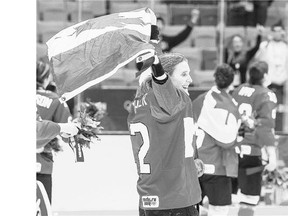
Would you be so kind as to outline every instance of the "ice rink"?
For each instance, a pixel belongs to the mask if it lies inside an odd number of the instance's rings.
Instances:
[[[63,152],[58,153],[54,161],[52,207],[54,216],[96,216],[100,215],[111,216],[121,215],[134,216],[138,215],[138,195],[136,190],[137,174],[131,147],[130,139],[128,135],[101,135],[101,141],[91,145],[91,149],[84,149],[85,162],[81,163],[75,163],[74,154],[68,145],[63,145]],[[255,216],[270,215],[288,215],[288,206],[265,205],[261,204],[255,209]],[[230,208],[229,215],[237,215],[239,207],[235,206]],[[204,210],[201,215],[206,215]]]

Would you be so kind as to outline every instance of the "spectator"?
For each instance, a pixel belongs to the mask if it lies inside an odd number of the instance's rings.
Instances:
[[[48,64],[41,61],[37,61],[36,82],[37,80],[36,87],[36,99],[37,111],[42,120],[49,120],[58,123],[66,123],[72,119],[69,109],[66,103],[61,103],[57,94],[51,91],[45,90],[48,85],[52,80],[52,75],[50,72],[50,67]],[[47,192],[49,198],[50,204],[52,200],[52,181],[53,159],[53,154],[52,150],[59,150],[58,138],[53,138],[49,143],[45,145],[43,151],[36,154],[37,160],[37,167],[39,168],[37,171],[37,180],[42,182]]]
[[[232,186],[231,177],[237,177],[238,173],[238,157],[234,148],[241,120],[236,103],[229,93],[233,87],[234,71],[229,65],[224,64],[217,67],[214,74],[216,86],[214,86],[207,92],[200,95],[192,102],[194,110],[194,118],[198,126],[196,133],[197,137],[197,145],[199,157],[204,163],[204,175],[199,178],[202,194],[202,199],[207,195],[209,202],[209,211],[208,215],[214,216],[215,215],[228,215],[229,205],[232,205]]]
[[[277,101],[276,95],[266,87],[270,84],[268,73],[268,63],[256,61],[248,68],[249,76],[249,82],[241,85],[233,92],[233,97],[238,103],[238,108],[243,120],[248,123],[249,127],[244,134],[244,138],[240,144],[239,168],[238,177],[238,183],[240,191],[240,195],[239,199],[241,205],[238,214],[240,216],[246,216],[253,215],[254,208],[258,203],[260,198],[263,166],[262,164],[265,162],[265,169],[272,171],[276,169],[277,160],[276,159],[275,136],[274,132]],[[269,161],[263,161],[262,154],[267,151]]]
[[[247,82],[246,81],[246,71],[249,64],[251,60],[254,56],[258,50],[261,42],[262,36],[264,31],[264,27],[258,24],[257,29],[258,33],[257,37],[257,41],[255,46],[247,51],[247,50],[244,49],[244,40],[240,35],[236,35],[232,36],[231,40],[227,48],[225,48],[224,55],[224,62],[228,64],[233,68],[235,72],[234,81],[234,86],[238,86],[239,84]]]
[[[271,27],[271,34],[270,39],[261,43],[259,50],[255,57],[258,61],[265,61],[269,66],[268,74],[269,74],[271,80],[271,84],[268,88],[272,89],[276,94],[279,105],[283,103],[284,91],[284,87],[285,83],[288,78],[288,46],[285,37],[286,37],[284,28],[282,25],[281,21]]]
[[[196,9],[192,9],[194,10],[191,10],[191,18],[185,29],[178,34],[174,36],[168,36],[162,33],[165,27],[165,22],[163,18],[161,17],[157,17],[157,24],[159,32],[159,38],[160,42],[159,43],[160,47],[160,51],[158,50],[157,49],[158,53],[161,53],[161,49],[164,52],[170,52],[171,50],[182,42],[185,41],[193,29],[194,25],[197,23],[199,16],[200,11]]]

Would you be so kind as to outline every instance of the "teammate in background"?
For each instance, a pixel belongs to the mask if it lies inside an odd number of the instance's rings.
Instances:
[[[40,116],[37,113],[36,124],[36,146],[37,152],[39,149],[43,149],[46,144],[58,135],[60,135],[65,138],[72,137],[78,133],[78,129],[75,123],[57,123],[47,120],[42,120]],[[45,216],[43,215],[52,216],[52,211],[51,206],[48,195],[43,184],[39,181],[37,179],[36,200],[36,216],[40,215]]]
[[[201,193],[197,173],[197,169],[194,162],[194,150],[192,144],[194,140],[193,135],[191,131],[195,130],[192,109],[192,105],[188,91],[188,87],[192,80],[189,74],[190,70],[187,60],[183,55],[174,53],[167,53],[161,56],[141,57],[144,61],[153,58],[152,74],[145,79],[137,90],[128,119],[128,126],[130,131],[132,147],[136,165],[137,165],[139,178],[137,183],[137,187],[139,195],[139,215],[144,216],[165,215],[174,216],[178,215],[185,216],[189,215],[197,216],[198,212],[195,206],[201,199]]]
[[[52,80],[52,75],[50,72],[50,68],[48,64],[41,61],[37,61],[36,82],[37,80],[36,87],[36,98],[37,112],[42,120],[49,120],[58,123],[66,123],[72,119],[69,109],[66,103],[61,103],[57,94],[50,91],[45,90],[47,86]],[[44,148],[42,152],[36,154],[37,158],[37,180],[42,182],[47,192],[49,198],[50,204],[52,200],[52,180],[53,160],[53,156],[51,148],[46,148],[49,146],[49,142]],[[57,137],[50,141],[52,142],[57,143]]]
[[[238,156],[235,150],[236,139],[241,122],[241,118],[237,106],[236,102],[229,93],[233,88],[234,71],[229,65],[223,64],[216,68],[214,75],[216,86],[214,86],[207,92],[200,95],[192,102],[194,110],[194,118],[197,123],[198,127],[196,131],[197,138],[196,141],[199,157],[204,163],[204,175],[199,178],[200,184],[202,191],[202,198],[207,196],[209,200],[209,207],[208,216],[212,216],[219,215],[223,216],[228,215],[229,207],[231,204],[232,185],[230,177],[237,177],[238,171]]]
[[[157,50],[159,53],[163,52],[169,52],[175,47],[187,39],[193,29],[194,25],[198,22],[200,11],[196,9],[192,9],[194,10],[191,10],[191,17],[190,21],[187,24],[185,29],[178,34],[174,36],[170,36],[162,34],[165,27],[165,22],[163,18],[161,17],[157,17],[157,24],[159,32],[159,36],[160,42],[159,42],[161,50]]]
[[[238,215],[242,215],[249,216],[254,214],[253,207],[257,205],[260,198],[262,175],[263,167],[262,165],[264,161],[261,155],[266,152],[267,152],[269,158],[268,163],[265,167],[268,171],[272,171],[276,169],[276,153],[274,133],[275,122],[277,101],[276,95],[266,87],[270,84],[268,73],[268,66],[266,62],[257,61],[251,65],[248,71],[249,75],[249,82],[241,85],[233,92],[233,96],[238,103],[238,109],[243,118],[250,119],[250,125],[249,128],[256,128],[250,132],[246,132],[240,146],[239,168],[238,177],[238,183],[240,191],[239,198],[241,206]],[[250,172],[254,168],[255,168],[255,172]],[[256,121],[251,121],[253,118]]]

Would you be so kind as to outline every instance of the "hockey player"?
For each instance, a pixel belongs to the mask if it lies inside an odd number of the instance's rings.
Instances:
[[[274,132],[276,112],[277,100],[276,95],[266,87],[270,84],[268,73],[268,66],[266,62],[257,61],[251,65],[248,71],[249,75],[249,82],[241,85],[233,92],[233,96],[238,103],[238,109],[243,118],[251,121],[249,128],[255,129],[244,134],[244,138],[241,143],[240,150],[239,164],[238,183],[240,191],[240,202],[241,206],[238,215],[242,215],[249,216],[254,214],[253,206],[257,205],[260,198],[262,175],[263,168],[261,169],[263,161],[261,156],[263,152],[267,152],[269,161],[265,168],[269,171],[276,170],[276,154]],[[254,169],[256,172],[249,172]]]
[[[229,93],[233,87],[234,71],[228,64],[218,65],[215,71],[214,76],[216,85],[212,87],[209,91],[198,96],[193,102],[194,114],[194,118],[198,126],[196,133],[197,137],[196,141],[198,150],[199,157],[204,163],[204,175],[199,178],[200,184],[202,191],[202,198],[207,196],[209,200],[209,205],[208,216],[212,216],[219,215],[223,216],[228,215],[229,207],[231,203],[232,185],[230,177],[237,177],[238,157],[235,151],[235,146],[239,128],[241,121],[236,102]]]
[[[75,123],[57,123],[47,120],[42,120],[40,116],[37,113],[36,120],[36,146],[37,150],[42,148],[54,138],[58,135],[60,135],[65,138],[72,137],[78,133],[78,129]],[[48,216],[52,216],[52,210],[48,195],[43,184],[39,181],[37,179],[36,200],[36,216],[42,216],[46,215]]]
[[[36,98],[37,112],[42,120],[49,120],[56,123],[66,123],[72,119],[69,109],[66,103],[61,103],[57,94],[53,92],[45,90],[47,86],[52,80],[52,75],[50,72],[50,68],[48,64],[41,61],[37,61],[36,82],[37,80],[36,87],[37,89],[36,94]],[[53,157],[51,149],[46,150],[47,145],[45,145],[40,152],[36,154],[37,160],[37,180],[41,181],[45,187],[49,198],[50,204],[52,200],[52,177],[53,161]],[[52,140],[56,142],[57,138]]]
[[[155,58],[152,68],[153,74],[143,81],[136,94],[131,111],[128,117],[128,124],[131,136],[131,140],[134,157],[137,165],[139,178],[137,184],[139,196],[140,215],[144,216],[165,215],[174,216],[178,215],[185,216],[195,216],[199,214],[195,206],[201,199],[201,193],[196,168],[193,157],[194,151],[192,144],[193,140],[193,133],[190,132],[195,130],[194,122],[192,112],[192,104],[188,94],[188,87],[192,80],[189,74],[190,70],[187,60],[182,54],[171,53],[158,56],[154,56],[150,58]]]

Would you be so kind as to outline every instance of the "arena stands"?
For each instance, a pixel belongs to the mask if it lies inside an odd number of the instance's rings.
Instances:
[[[56,0],[52,1],[42,0],[37,0],[37,59],[45,59],[47,52],[45,43],[54,35],[61,30],[78,22],[92,18],[112,13],[129,11],[143,7],[149,7],[154,9],[156,16],[161,16],[165,21],[166,25],[164,29],[164,33],[171,36],[175,35],[183,30],[191,15],[191,9],[196,8],[200,10],[200,17],[197,24],[188,38],[173,49],[173,51],[182,53],[188,58],[191,69],[191,75],[194,81],[190,87],[200,87],[213,85],[213,78],[211,73],[219,62],[219,30],[218,26],[219,20],[219,1],[215,0],[181,0],[176,1],[168,0],[156,0],[152,1],[146,0],[82,0],[82,5],[76,0]],[[134,63],[128,63],[119,73],[102,83],[100,83],[97,87],[111,88],[116,85],[122,87],[136,87],[138,82],[133,73],[136,69]],[[256,39],[256,28],[253,26],[226,26],[224,30],[224,45],[227,45],[232,35],[239,34],[245,39],[245,46],[247,49],[255,45]],[[274,0],[267,10],[266,33],[263,38],[267,40],[270,30],[270,26],[282,19],[284,24],[287,23],[285,12],[285,2],[281,0]],[[229,16],[225,16],[226,23]],[[227,6],[225,9],[227,14]],[[81,8],[81,13],[78,12]]]

